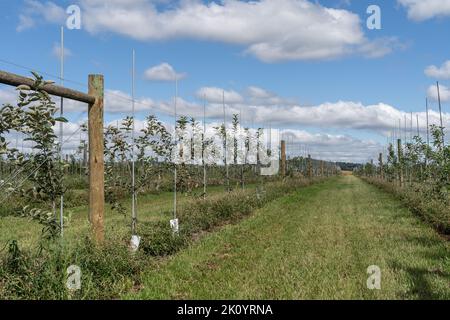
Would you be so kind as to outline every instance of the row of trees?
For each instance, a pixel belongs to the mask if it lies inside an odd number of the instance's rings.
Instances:
[[[171,132],[156,116],[151,115],[146,118],[144,127],[132,141],[133,118],[127,117],[117,126],[110,125],[104,128],[106,199],[113,207],[125,214],[126,210],[120,206],[120,197],[136,193],[167,191],[174,189],[173,172],[177,169],[176,189],[187,194],[202,186],[205,193],[207,185],[225,185],[228,190],[234,187],[244,188],[247,183],[260,183],[278,178],[277,176],[261,177],[260,170],[264,165],[269,165],[273,159],[277,160],[280,151],[276,142],[273,146],[264,136],[263,128],[254,129],[247,128],[241,129],[239,115],[234,114],[229,129],[223,124],[214,128],[213,133],[208,136],[197,119],[182,116],[177,119],[175,132]],[[17,88],[19,99],[17,105],[7,104],[0,109],[0,166],[2,173],[0,184],[3,200],[14,199],[12,207],[16,211],[18,203],[22,205],[21,215],[29,216],[47,225],[47,231],[53,234],[58,232],[56,208],[60,205],[60,198],[68,192],[70,187],[86,189],[88,146],[86,141],[82,141],[76,153],[68,157],[62,158],[62,147],[55,132],[55,127],[66,119],[58,117],[58,109],[52,99],[42,88],[49,83],[37,74],[33,74],[35,78],[35,87],[21,86]],[[337,171],[335,164],[317,161],[304,157],[296,157],[289,160],[286,166],[288,175],[329,175]],[[19,134],[33,145],[33,152],[24,152],[12,146],[8,139],[14,133]],[[131,177],[132,161],[136,164],[136,180],[133,185]],[[80,131],[87,131],[86,125],[82,125]],[[78,184],[71,180],[80,181],[80,175],[82,182]]]
[[[431,196],[447,201],[449,197],[450,183],[450,146],[445,144],[444,133],[444,128],[434,125],[430,126],[431,141],[425,141],[419,136],[415,136],[411,142],[403,143],[399,138],[395,146],[391,143],[388,147],[387,162],[383,164],[383,156],[381,153],[378,162],[378,166],[373,163],[368,163],[356,170],[357,173],[368,177],[377,177],[388,182],[395,184],[400,187],[405,187],[425,185],[429,187],[432,191]]]

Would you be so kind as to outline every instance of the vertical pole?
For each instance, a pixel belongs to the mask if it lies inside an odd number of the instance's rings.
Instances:
[[[410,116],[410,141],[412,144],[413,138],[413,114],[411,111]]]
[[[243,189],[245,188],[244,175],[244,169],[245,161],[242,161],[241,166],[240,174],[241,176],[241,188]],[[240,108],[239,125],[239,133],[242,138],[242,105]],[[241,146],[241,150],[242,154],[245,147],[245,143],[242,141],[240,141]],[[239,139],[242,140],[244,139]],[[243,154],[242,155],[243,157]]]
[[[203,128],[202,147],[202,151],[203,171],[203,195],[205,199],[206,197],[206,167],[205,154],[205,150],[206,144],[205,146],[206,126],[206,96],[204,95],[203,115]]]
[[[419,116],[420,115],[416,114],[417,131],[417,137],[420,137],[419,121]]]
[[[223,106],[224,126],[224,161],[226,173],[226,190],[229,191],[230,191],[229,171],[228,166],[227,155],[227,137],[226,118],[225,99],[225,93],[223,90]]]
[[[399,168],[399,172],[398,172],[400,188],[401,187],[403,186],[403,163],[402,148],[402,144],[401,139],[398,139],[397,142],[397,149]]]
[[[175,123],[174,132],[174,139],[175,147],[176,149],[177,143],[177,109],[178,89],[178,77],[176,74],[175,79],[175,91],[174,112]],[[175,220],[177,217],[177,164],[178,163],[174,162],[174,200],[173,198],[174,204],[173,203],[174,208],[173,217]]]
[[[407,117],[405,113],[404,118],[404,142],[406,145],[407,141]]]
[[[427,142],[428,148],[430,144],[429,133],[429,111],[428,102],[428,98],[426,98],[426,120],[427,138]]]
[[[61,75],[60,73],[61,86],[64,86],[64,28],[62,25],[61,30]],[[60,198],[60,229],[61,237],[65,236],[64,235],[64,194],[62,194]],[[60,152],[61,160],[63,157],[63,137],[64,131],[63,122],[60,122]],[[60,116],[63,117],[64,113],[64,99],[65,98],[61,97],[61,103]]]
[[[94,104],[89,105],[88,117],[89,135],[89,215],[94,239],[97,244],[101,244],[104,239],[104,146],[103,125],[104,103],[104,79],[102,75],[89,75],[89,95],[97,97]]]
[[[441,106],[440,89],[439,82],[437,82],[437,86],[438,100],[439,109],[440,119],[440,123],[442,138],[442,145],[443,147],[445,143],[444,140],[444,129],[443,125],[442,110]]]
[[[136,235],[137,214],[136,209],[136,194],[135,171],[135,51],[133,48],[132,55],[132,117],[133,121],[132,126],[131,144],[132,162],[132,235]]]
[[[311,178],[312,178],[313,174],[312,169],[312,161],[311,156],[312,155],[308,154],[308,177]]]
[[[427,146],[428,148],[430,147],[429,130],[429,111],[428,102],[428,98],[426,98],[426,132]],[[427,168],[428,164],[428,150],[427,148],[427,152],[425,154],[425,168]]]
[[[86,168],[87,166],[87,153],[88,155],[87,148],[87,144],[85,139],[83,142],[83,168]]]
[[[420,138],[420,134],[419,121],[419,116],[420,115],[416,114],[417,128],[417,137]],[[424,176],[423,175],[423,168],[422,163],[421,165],[419,161],[420,173],[420,177]]]
[[[281,176],[284,178],[286,175],[286,142],[285,140],[281,140]]]
[[[324,162],[322,159],[321,164],[321,177],[325,176],[324,175]]]
[[[383,155],[381,152],[379,155],[379,160],[380,174],[380,178],[383,179],[384,179],[384,174],[383,159]]]

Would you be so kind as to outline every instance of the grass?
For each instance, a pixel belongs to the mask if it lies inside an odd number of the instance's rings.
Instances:
[[[103,245],[98,247],[80,234],[78,240],[69,242],[66,236],[63,242],[58,241],[42,242],[42,250],[23,250],[16,241],[10,242],[4,251],[5,255],[0,262],[0,299],[114,299],[141,286],[141,273],[154,267],[162,257],[173,254],[186,247],[200,235],[214,230],[227,223],[236,223],[271,201],[313,183],[318,183],[320,179],[307,180],[303,179],[286,179],[286,181],[267,184],[257,195],[254,188],[248,188],[244,191],[238,190],[229,193],[222,190],[216,194],[210,193],[206,200],[200,199],[185,202],[180,212],[180,233],[176,237],[172,234],[166,221],[158,220],[139,223],[138,228],[143,241],[138,252],[131,255],[127,247],[127,238],[123,239],[117,238],[118,234],[111,233],[115,238],[108,238]],[[66,267],[74,264],[82,268],[82,288],[75,293],[69,292],[65,286]]]
[[[225,226],[218,232],[207,234],[187,249],[169,258],[161,260],[142,275],[142,291],[124,296],[129,299],[450,299],[450,246],[433,229],[416,217],[392,196],[352,176],[344,176],[305,188],[270,203],[239,224]],[[366,270],[369,265],[378,265],[382,271],[381,290],[368,290],[366,286],[367,275]]]
[[[0,249],[7,243],[12,240],[18,240],[21,248],[26,249],[31,248],[37,244],[43,227],[36,222],[30,221],[20,217],[8,215],[4,216],[0,216]],[[173,192],[164,192],[159,194],[147,194],[138,196],[138,204],[137,208],[139,223],[159,221],[164,221],[168,222],[172,217],[173,203]],[[65,233],[65,241],[68,243],[75,242],[90,234],[90,226],[88,220],[88,206],[80,206],[78,207],[65,209],[65,215],[70,217],[66,226]],[[129,211],[127,217],[111,211],[108,205],[106,205],[105,212],[105,217],[106,235],[115,239],[124,237],[130,233],[130,226],[131,220]],[[184,205],[194,198],[193,197],[178,194],[178,209],[181,211]],[[212,186],[208,188],[208,196],[215,196],[224,192],[224,186]],[[120,202],[129,210],[131,206],[131,199],[125,199]],[[203,189],[194,191],[194,195],[200,195]],[[245,187],[251,189],[255,188],[255,185],[249,185]]]

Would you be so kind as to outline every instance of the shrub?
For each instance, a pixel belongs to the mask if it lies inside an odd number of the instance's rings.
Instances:
[[[0,299],[40,299],[44,300],[51,299],[111,299],[130,289],[139,282],[139,273],[146,264],[146,260],[139,254],[131,258],[127,246],[109,242],[100,248],[94,246],[88,239],[71,248],[56,246],[40,252],[22,252],[18,247],[16,242],[10,242],[7,254],[1,259],[0,268]],[[82,273],[81,279],[82,283],[82,289],[72,294],[66,287],[66,269],[72,265],[80,266]]]
[[[436,198],[431,190],[432,186],[414,184],[410,186],[406,186],[402,188],[386,181],[376,178],[363,177],[364,180],[388,192],[393,194],[398,198],[412,211],[419,216],[425,221],[430,224],[438,231],[444,234],[450,234],[450,208],[446,202],[439,198]]]
[[[154,256],[165,256],[173,254],[185,246],[187,242],[186,232],[184,228],[180,228],[179,234],[175,235],[169,227],[169,222],[157,222],[139,224],[139,233],[142,238],[140,249],[147,255]]]

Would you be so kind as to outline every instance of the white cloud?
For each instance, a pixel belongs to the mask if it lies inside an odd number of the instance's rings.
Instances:
[[[105,90],[105,99],[104,104],[105,112],[112,113],[127,113],[131,114],[132,106],[132,99],[130,95],[119,90]],[[64,111],[77,114],[87,112],[88,108],[87,104],[68,99],[64,99]],[[17,92],[13,88],[3,89],[0,88],[0,106],[3,104],[10,103],[15,104],[18,98]],[[135,112],[145,112],[157,107],[157,104],[151,98],[137,98],[135,104]],[[53,100],[58,108],[60,107],[60,97],[53,97]]]
[[[196,94],[197,98],[204,99],[209,102],[214,103],[222,103],[224,98],[226,104],[231,104],[243,102],[243,98],[240,94],[235,91],[231,90],[225,90],[220,88],[214,87],[203,87],[198,90]]]
[[[450,88],[441,84],[439,84],[439,93],[441,101],[442,102],[446,102],[450,101]],[[437,85],[430,85],[427,91],[428,97],[435,101],[438,101],[438,94]]]
[[[413,20],[418,21],[422,21],[430,19],[436,17],[441,17],[450,16],[450,0],[398,0],[398,2],[406,8],[408,13],[408,17]]]
[[[400,43],[397,37],[386,37],[384,38],[379,38],[370,42],[366,42],[359,47],[359,52],[363,54],[365,57],[373,59],[380,58],[387,55],[391,53],[396,49],[404,49],[407,45]]]
[[[347,101],[328,102],[312,106],[304,106],[300,105],[257,87],[249,87],[242,95],[235,91],[225,91],[227,119],[230,119],[232,114],[242,113],[244,127],[252,123],[256,126],[266,126],[270,123],[272,127],[310,127],[326,129],[367,131],[378,134],[389,135],[400,119],[403,124],[405,116],[410,119],[411,114],[384,103],[365,105],[359,102]],[[221,122],[223,117],[222,95],[223,89],[214,87],[206,87],[198,90],[197,95],[199,99],[203,99],[203,93],[207,96],[206,117],[210,120]],[[107,90],[105,94],[105,112],[131,114],[131,95],[118,90]],[[167,101],[155,101],[151,98],[141,97],[136,100],[135,107],[136,112],[157,113],[173,117],[174,109],[174,102],[171,98]],[[187,101],[180,97],[177,101],[177,110],[179,115],[185,115],[199,119],[203,119],[203,104]],[[85,104],[65,99],[65,112],[70,112],[76,114],[86,112],[88,108]],[[13,90],[0,90],[0,103],[14,103],[17,99],[17,93]],[[426,112],[413,113],[414,127],[416,118],[418,114],[420,130],[425,132],[426,126]],[[450,101],[450,88],[440,85],[441,98],[443,102]],[[430,109],[429,123],[439,123],[439,113]],[[427,93],[431,99],[437,100],[436,86],[430,86]],[[445,127],[450,127],[450,113],[444,113],[443,118]],[[273,103],[273,96],[282,103]],[[55,98],[55,103],[59,107],[59,98]],[[260,100],[258,104],[254,103],[256,98]]]
[[[10,104],[14,103],[18,100],[17,93],[14,88],[0,88],[0,107],[4,104],[10,103]]]
[[[272,62],[290,60],[306,60],[331,59],[353,54],[360,54],[377,57],[387,54],[392,50],[394,40],[376,40],[374,44],[365,36],[359,16],[349,10],[328,8],[316,2],[304,0],[269,0],[249,1],[231,0],[205,3],[199,0],[180,1],[163,9],[151,0],[130,0],[124,1],[112,0],[79,0],[83,11],[83,23],[87,31],[92,33],[111,32],[144,41],[186,38],[235,44],[245,47],[244,52],[266,62]]]
[[[147,80],[156,81],[175,81],[175,78],[176,79],[180,80],[186,77],[186,73],[177,73],[171,65],[167,63],[162,63],[158,65],[150,68],[145,71],[145,75],[144,75]]]
[[[57,58],[60,58],[61,56],[62,49],[61,48],[61,44],[59,43],[54,43],[53,47],[52,48],[52,55]],[[72,51],[68,48],[65,47],[64,50],[64,57],[66,58],[72,56]]]
[[[434,65],[428,66],[425,70],[425,74],[429,77],[439,79],[450,79],[450,60],[449,60],[444,63],[443,63],[441,67],[438,67]]]
[[[349,135],[332,134],[328,133],[332,130],[354,130],[388,136],[400,121],[403,129],[405,116],[409,127],[411,114],[386,104],[364,105],[358,102],[342,101],[331,103],[325,103],[314,106],[303,106],[296,104],[252,104],[251,99],[270,99],[277,95],[262,88],[252,86],[246,89],[242,95],[238,93],[240,102],[233,104],[227,103],[227,117],[230,121],[231,114],[243,111],[243,126],[250,126],[251,121],[255,126],[263,126],[267,128],[269,123],[274,128],[313,128],[320,133],[312,133],[304,130],[290,129],[283,131],[285,139],[290,143],[294,142],[290,150],[298,150],[300,144],[307,145],[312,157],[332,160],[364,162],[371,158],[376,158],[377,153],[383,150],[381,144],[375,141],[356,138]],[[115,90],[107,90],[105,97],[105,111],[109,113],[120,113],[131,114],[131,96],[125,93]],[[174,109],[173,101],[160,101],[156,102],[151,99],[142,97],[136,101],[136,110],[166,116],[172,116]],[[221,97],[222,88],[213,88],[220,98],[219,102],[210,102],[206,108],[209,127],[221,123],[223,116]],[[202,120],[203,114],[203,105],[187,101],[179,97],[177,103],[179,115],[192,116]],[[65,140],[69,139],[64,148],[68,152],[75,149],[78,145],[80,137],[78,129],[81,122],[76,121],[64,125]],[[72,112],[71,118],[86,118],[87,105],[65,99],[65,112]],[[12,88],[8,90],[0,89],[0,103],[14,103],[17,99],[17,93]],[[423,135],[426,129],[426,115],[424,111],[412,114],[414,135],[416,128],[416,115],[419,115],[419,129]],[[429,117],[430,124],[439,124],[439,113],[434,110],[430,110]],[[450,99],[450,89],[442,85],[443,99]],[[444,126],[450,127],[450,113],[443,113]],[[143,120],[138,120],[136,126],[138,132],[143,126]],[[55,99],[57,106],[60,99]],[[15,139],[10,140],[15,144]],[[117,123],[113,120],[111,124]]]
[[[293,104],[294,102],[280,97],[274,93],[268,91],[262,88],[254,86],[249,86],[246,91],[248,101],[252,104],[259,105],[270,105]]]
[[[383,146],[378,142],[371,140],[364,140],[346,135],[336,135],[325,133],[313,133],[303,130],[287,130],[283,132],[283,138],[287,143],[287,155],[292,156],[305,155],[304,147],[313,158],[322,160],[333,161],[352,162],[363,163],[371,159],[377,159],[379,152],[383,151]]]
[[[17,32],[21,32],[27,29],[29,29],[35,26],[35,22],[33,18],[31,16],[23,14],[20,14],[19,17],[19,23],[16,29]]]
[[[127,113],[131,114],[132,108],[132,97],[128,94],[125,93],[118,90],[107,90],[105,94],[105,112],[116,113]],[[137,98],[135,105],[135,112],[141,112],[148,111],[155,107],[155,103],[152,99],[148,98]]]
[[[42,19],[46,22],[51,23],[62,24],[65,20],[67,16],[64,9],[53,2],[49,1],[44,3],[36,0],[25,0],[23,7],[23,13],[19,15],[19,23],[16,29],[19,33],[27,29],[34,27],[37,23],[36,21],[38,21]]]

